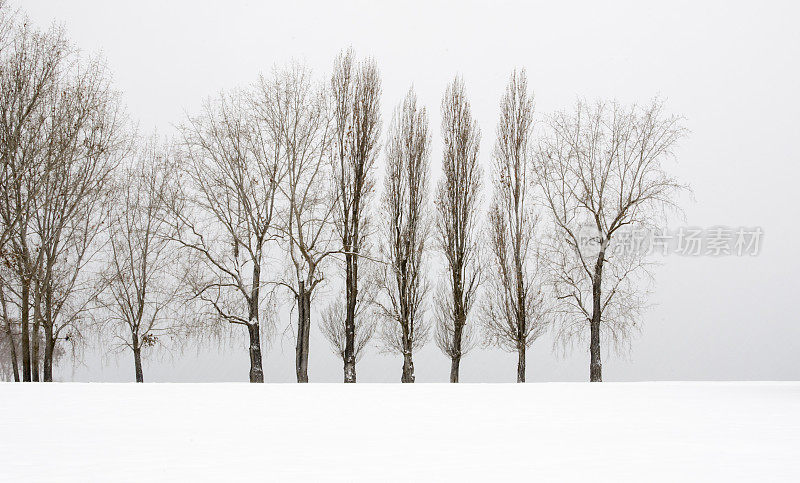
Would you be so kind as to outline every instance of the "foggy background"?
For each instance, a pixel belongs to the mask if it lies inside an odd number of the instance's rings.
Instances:
[[[800,379],[800,318],[797,314],[798,235],[797,181],[800,169],[797,141],[800,130],[800,34],[797,25],[799,3],[672,2],[650,6],[635,2],[458,3],[419,2],[402,5],[361,2],[284,2],[268,5],[257,2],[128,2],[31,0],[17,3],[41,27],[57,21],[67,28],[69,38],[86,53],[103,52],[130,115],[143,131],[171,135],[187,113],[197,113],[203,99],[222,90],[248,85],[273,66],[294,58],[307,62],[319,80],[328,80],[336,53],[352,44],[358,56],[375,56],[383,78],[383,134],[390,123],[392,112],[412,83],[431,117],[433,180],[438,180],[441,150],[439,104],[446,85],[456,73],[462,73],[472,108],[482,130],[481,163],[488,170],[501,94],[513,67],[525,67],[535,95],[537,116],[572,106],[578,97],[645,103],[657,94],[666,98],[666,111],[685,116],[690,133],[677,148],[677,163],[667,163],[668,170],[693,188],[693,196],[682,199],[686,220],[674,219],[670,226],[760,226],[765,230],[760,254],[755,257],[666,257],[654,271],[653,307],[645,313],[640,336],[633,340],[629,355],[603,354],[604,381]],[[143,366],[148,381],[246,381],[249,367],[244,338],[222,347],[211,345],[171,355],[148,355]],[[588,342],[564,354],[547,335],[528,350],[528,381],[588,381]],[[90,345],[81,366],[63,365],[56,370],[55,380],[96,381],[133,381],[132,354],[109,355]],[[477,347],[461,361],[462,382],[514,382],[516,375],[516,355]],[[264,369],[266,382],[294,382],[294,329],[283,331],[297,315],[284,310],[279,315],[277,335],[265,349]],[[342,381],[342,365],[319,332],[317,312],[313,314],[309,374],[311,382]],[[357,366],[359,382],[400,381],[402,359],[370,349]],[[450,363],[431,340],[414,358],[418,382],[447,381]],[[383,148],[374,174],[383,177]],[[328,302],[320,297],[315,308],[320,309]],[[483,196],[489,201],[488,175]]]

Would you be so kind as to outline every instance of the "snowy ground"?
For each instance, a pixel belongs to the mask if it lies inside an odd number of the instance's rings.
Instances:
[[[526,480],[661,481],[689,480],[800,481],[800,383],[577,383],[512,385],[378,384],[343,385],[245,384],[6,384],[0,384],[0,479],[10,481],[111,481],[194,480],[237,481],[252,477],[258,480],[442,480],[485,481],[524,476]]]

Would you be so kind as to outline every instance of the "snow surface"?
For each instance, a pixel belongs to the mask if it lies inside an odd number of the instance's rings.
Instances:
[[[520,385],[372,384],[347,385],[319,384],[0,384],[0,481],[239,481],[249,477],[256,480],[487,481],[523,476],[525,480],[648,481],[708,480],[800,481],[800,383],[794,382],[734,383],[557,383]]]

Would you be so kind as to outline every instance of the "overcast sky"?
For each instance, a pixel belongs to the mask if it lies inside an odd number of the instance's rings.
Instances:
[[[412,83],[430,114],[433,137],[432,166],[440,165],[439,104],[447,82],[461,72],[483,135],[481,162],[488,167],[501,93],[513,67],[526,67],[539,115],[570,107],[578,97],[645,103],[658,94],[667,99],[666,110],[685,116],[690,135],[680,144],[670,170],[693,188],[694,198],[683,200],[686,220],[675,220],[672,226],[761,226],[765,234],[761,253],[755,257],[666,257],[654,272],[656,279],[642,331],[626,356],[604,356],[603,375],[606,381],[655,380],[800,379],[800,317],[798,313],[798,195],[800,115],[800,7],[799,3],[665,2],[650,7],[642,2],[441,3],[433,2],[283,2],[270,5],[260,2],[141,1],[135,2],[29,0],[20,5],[38,25],[64,24],[73,42],[86,52],[103,52],[132,117],[139,121],[141,130],[170,134],[187,112],[196,113],[202,100],[224,89],[245,86],[275,65],[294,58],[304,60],[320,79],[329,75],[336,52],[352,44],[359,56],[374,55],[382,74],[384,126]],[[145,378],[151,381],[247,381],[248,357],[243,340],[227,348],[212,347],[145,362]],[[566,354],[553,350],[552,338],[543,337],[528,351],[528,381],[588,380],[588,348],[581,346]],[[462,382],[515,381],[516,355],[478,348],[461,361]],[[132,381],[132,360],[127,352],[115,359],[90,350],[80,368],[60,367],[60,380]],[[294,340],[288,335],[275,337],[265,359],[266,381],[294,381]],[[317,330],[314,320],[309,368],[310,381],[341,381],[342,368]],[[358,363],[358,381],[399,381],[402,360],[372,350]],[[418,382],[447,381],[449,361],[432,342],[414,358]],[[278,322],[281,332],[291,321],[285,313]]]

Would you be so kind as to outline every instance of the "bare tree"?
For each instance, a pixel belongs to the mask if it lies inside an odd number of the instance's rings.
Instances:
[[[425,303],[428,285],[424,272],[424,266],[430,223],[426,211],[428,198],[430,141],[427,112],[424,107],[418,109],[416,95],[412,87],[401,105],[395,111],[389,133],[386,148],[386,173],[382,212],[385,216],[382,255],[385,263],[380,283],[384,296],[380,306],[385,323],[381,329],[381,337],[387,350],[403,355],[403,365],[401,381],[411,383],[415,381],[413,353],[422,347],[427,340],[429,328],[424,319]]]
[[[118,188],[115,192],[117,200],[111,207],[110,241],[104,277],[104,290],[98,300],[109,315],[104,321],[107,329],[119,346],[129,349],[133,352],[136,382],[143,382],[142,350],[163,343],[164,337],[176,337],[181,326],[171,311],[178,298],[181,284],[175,277],[176,257],[173,242],[175,228],[166,214],[166,201],[169,191],[168,184],[171,180],[167,174],[170,164],[166,158],[170,152],[169,146],[160,145],[155,135],[149,141],[141,143],[129,165],[122,170]]]
[[[33,204],[35,214],[31,231],[37,237],[34,278],[34,309],[35,319],[32,356],[35,377],[39,361],[38,330],[40,323],[44,333],[43,376],[45,381],[52,381],[54,347],[62,335],[71,334],[69,341],[74,344],[80,340],[80,322],[88,320],[88,311],[96,293],[94,274],[86,270],[102,247],[100,236],[107,226],[107,210],[113,171],[126,153],[129,145],[125,130],[126,118],[121,109],[118,94],[111,89],[110,77],[100,59],[84,63],[77,59],[73,69],[61,78],[51,104],[51,123],[46,133],[47,147],[43,168],[37,177],[39,192]]]
[[[0,257],[2,261],[0,268],[0,303],[2,307],[3,326],[0,341],[2,361],[8,360],[10,364],[3,364],[3,372],[9,372],[16,382],[20,382],[19,361],[17,346],[18,338],[14,333],[12,317],[9,307],[9,294],[5,287],[6,281],[13,272],[7,269],[13,267],[13,258],[10,253],[6,252],[6,244],[14,233],[16,219],[12,216],[8,221],[5,215],[0,217]],[[12,10],[6,0],[0,0],[0,77],[4,88],[9,87],[9,72],[5,70],[11,66],[10,58],[3,54],[12,43],[16,22],[16,11]],[[11,162],[6,143],[10,137],[8,131],[4,129],[2,138],[3,142],[0,151],[0,189],[5,195],[0,198],[0,203],[4,204],[3,215],[9,208],[7,203],[13,199],[8,193],[15,185],[13,177],[16,168]],[[3,128],[8,128],[7,110],[3,109]],[[3,96],[4,101],[9,98]]]
[[[266,296],[264,267],[267,244],[277,237],[276,214],[278,187],[285,173],[268,120],[263,119],[248,100],[255,93],[234,92],[206,102],[201,115],[190,119],[181,129],[183,140],[181,153],[182,177],[176,181],[175,192],[170,195],[170,213],[178,223],[179,235],[174,239],[192,254],[193,264],[187,278],[193,297],[209,310],[211,319],[247,327],[250,362],[249,381],[263,382],[261,338],[266,322],[262,299]]]
[[[26,18],[16,22],[7,15],[8,8],[5,4],[2,11],[3,34],[0,64],[0,173],[1,192],[0,197],[0,216],[2,220],[0,242],[7,259],[13,264],[19,287],[17,294],[21,332],[20,345],[23,382],[32,380],[30,317],[34,263],[30,226],[34,211],[33,206],[39,187],[38,179],[48,146],[46,133],[52,122],[50,104],[57,92],[57,83],[66,66],[70,50],[62,31],[57,29],[41,32],[31,27]]]
[[[81,290],[88,286],[85,268],[96,248],[95,238],[102,228],[97,209],[106,193],[105,186],[122,145],[120,133],[125,118],[120,112],[118,96],[110,88],[109,77],[100,59],[85,61],[69,45],[60,29],[38,32],[25,20],[13,26],[11,43],[4,42],[2,67],[0,75],[0,135],[3,195],[0,205],[4,241],[10,241],[9,253],[15,266],[16,282],[5,286],[4,294],[13,294],[19,311],[23,380],[40,380],[40,362],[47,382],[52,379],[52,368],[59,332],[83,319],[88,296]]]
[[[494,162],[493,180],[494,196],[489,212],[489,245],[491,253],[489,260],[488,283],[483,310],[483,320],[488,343],[518,353],[517,382],[525,382],[526,350],[543,333],[546,326],[546,312],[538,269],[538,257],[535,234],[537,221],[532,190],[534,174],[532,143],[533,125],[533,97],[528,91],[526,73],[513,71],[502,99],[493,158]]]
[[[376,63],[371,59],[356,63],[354,59],[354,53],[351,49],[340,54],[335,61],[331,87],[334,115],[334,127],[332,166],[338,201],[335,220],[337,230],[341,240],[345,266],[345,321],[344,382],[356,383],[356,311],[358,303],[359,281],[359,259],[365,247],[369,226],[369,201],[374,183],[372,173],[377,150],[380,131],[380,105],[381,83]]]
[[[481,172],[478,162],[480,139],[480,130],[472,116],[463,81],[460,77],[456,77],[448,86],[442,101],[443,175],[438,187],[436,203],[438,213],[437,228],[440,248],[446,259],[447,277],[438,298],[436,340],[439,347],[451,360],[450,382],[458,382],[460,360],[471,346],[471,328],[468,324],[469,313],[473,305],[480,280],[479,276],[477,238],[477,213],[481,180]]]
[[[315,290],[324,279],[323,267],[331,255],[340,251],[333,249],[335,235],[332,224],[337,202],[331,180],[331,165],[329,161],[331,136],[331,123],[324,89],[313,82],[310,71],[301,65],[294,64],[274,71],[271,77],[261,77],[256,98],[258,112],[269,124],[270,132],[278,147],[280,164],[286,169],[285,181],[280,185],[282,204],[279,229],[287,246],[291,276],[280,283],[291,291],[297,303],[298,313],[296,344],[296,374],[298,382],[308,382],[308,358],[311,323],[311,303]]]
[[[9,360],[10,364],[3,364],[3,372],[10,372],[16,382],[20,382],[19,361],[17,347],[17,337],[15,337],[9,304],[8,294],[5,285],[9,272],[6,268],[10,268],[11,262],[9,255],[6,251],[6,244],[13,233],[14,226],[9,226],[4,215],[0,220],[0,256],[2,260],[2,266],[0,266],[0,302],[2,306],[3,327],[0,342],[2,349],[2,361]],[[10,8],[6,0],[0,0],[0,66],[7,68],[10,63],[4,53],[12,42],[16,19],[16,12]],[[10,164],[10,159],[4,143],[0,152],[0,189],[6,195],[0,198],[0,203],[4,203],[12,199],[7,195],[13,184],[10,178],[13,168]],[[8,87],[8,72],[2,72],[3,87]],[[4,136],[2,141],[6,141],[8,136]],[[4,114],[8,111],[3,109]],[[3,121],[7,121],[4,116]]]
[[[552,275],[562,323],[557,336],[564,341],[580,339],[589,328],[590,381],[602,381],[601,336],[618,347],[638,325],[638,317],[645,303],[639,282],[641,274],[646,274],[646,259],[634,250],[614,250],[614,241],[627,229],[635,229],[655,224],[667,208],[675,207],[675,194],[683,187],[663,170],[662,165],[685,132],[679,117],[664,114],[662,101],[656,100],[648,106],[625,107],[615,103],[598,103],[592,107],[580,101],[572,112],[558,112],[549,119],[549,135],[542,141],[537,166],[537,183],[555,228],[554,238],[547,259],[550,263],[548,270]]]

